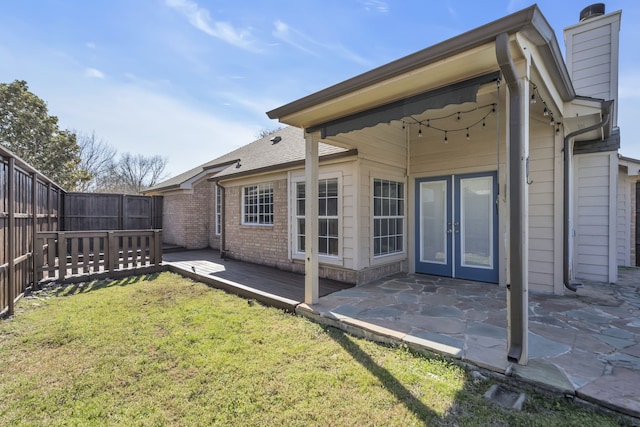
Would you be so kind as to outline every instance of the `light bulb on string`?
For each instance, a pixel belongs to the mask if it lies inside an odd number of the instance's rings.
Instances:
[[[470,141],[470,137],[469,128],[467,128],[466,131],[466,137],[467,141]]]

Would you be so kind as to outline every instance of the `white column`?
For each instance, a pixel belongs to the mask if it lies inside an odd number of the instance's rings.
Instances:
[[[319,294],[318,247],[319,237],[318,222],[318,185],[319,153],[318,149],[319,143],[319,133],[315,133],[309,134],[305,132],[305,247],[305,303],[310,304],[318,303]]]

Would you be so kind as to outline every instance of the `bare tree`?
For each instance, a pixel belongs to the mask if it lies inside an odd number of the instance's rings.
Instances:
[[[76,132],[76,136],[80,150],[80,168],[89,174],[90,179],[83,181],[79,181],[76,185],[76,191],[87,192],[95,192],[100,190],[100,186],[108,177],[113,168],[117,150],[102,138],[97,138],[94,130],[90,135],[78,132]]]
[[[256,139],[260,139],[282,130],[285,127],[281,126],[277,126],[277,127],[271,129],[265,128],[261,129],[256,136]]]
[[[168,160],[158,155],[148,157],[140,154],[134,155],[125,152],[112,167],[110,176],[114,184],[111,190],[127,194],[138,194],[143,190],[153,186],[166,177],[165,169]]]

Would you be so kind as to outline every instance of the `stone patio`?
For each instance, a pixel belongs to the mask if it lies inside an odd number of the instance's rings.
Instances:
[[[397,275],[322,297],[316,305],[299,304],[296,311],[313,319],[380,341],[402,343],[418,349],[427,349],[465,362],[592,402],[640,418],[640,269],[620,269],[618,284],[587,283],[575,293],[559,296],[531,294],[529,300],[529,363],[525,366],[507,362],[507,330],[506,289],[490,284],[423,275]]]
[[[640,419],[640,268],[620,268],[618,284],[587,283],[575,293],[568,291],[562,296],[529,294],[529,361],[525,367],[507,362],[507,330],[506,289],[492,284],[424,275],[397,275],[355,287],[321,283],[320,303],[310,306],[301,302],[304,292],[304,276],[263,266],[257,266],[239,261],[222,260],[217,251],[206,250],[164,255],[164,262],[171,270],[222,289],[306,316],[356,335],[383,342],[407,345],[417,350],[435,352],[483,368],[600,405]]]

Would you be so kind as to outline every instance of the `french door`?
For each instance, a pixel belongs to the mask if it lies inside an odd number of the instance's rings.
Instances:
[[[498,240],[496,199],[497,187],[496,172],[491,172],[416,179],[416,272],[495,283],[498,283]]]

